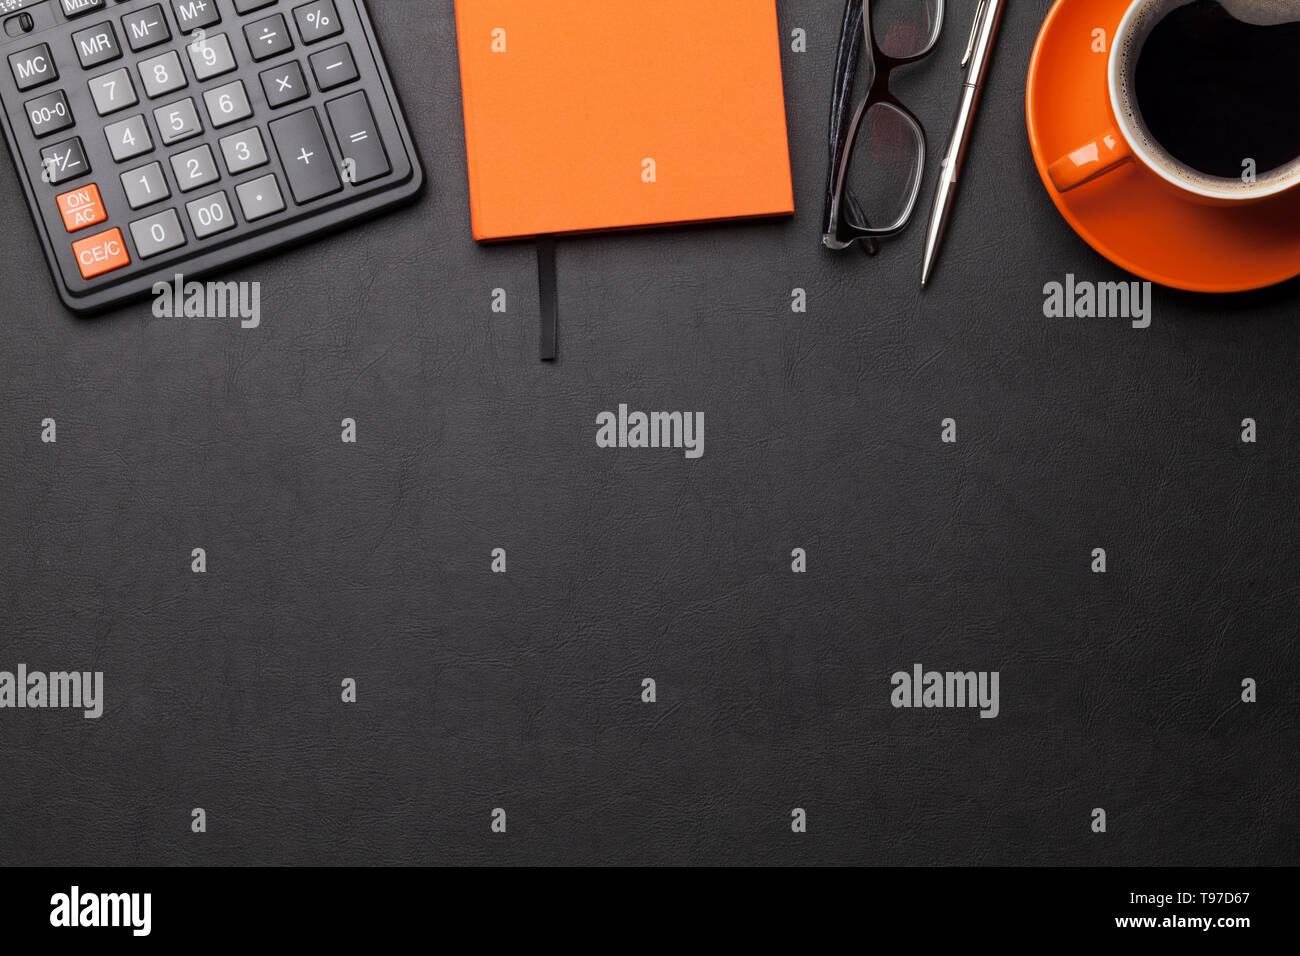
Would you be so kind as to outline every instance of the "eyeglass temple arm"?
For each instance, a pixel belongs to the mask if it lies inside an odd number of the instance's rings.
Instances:
[[[835,69],[829,129],[829,166],[824,211],[825,233],[832,235],[839,229],[834,213],[839,169],[845,154],[852,117],[849,107],[854,87],[861,46],[863,41],[864,0],[847,0],[842,25]],[[867,255],[875,255],[880,248],[876,240],[868,238],[861,243]],[[866,221],[853,196],[845,194],[844,200],[852,204],[854,215],[862,222]]]
[[[829,159],[823,220],[826,234],[834,234],[837,225],[832,219],[839,167],[846,145],[851,118],[848,106],[854,85],[861,33],[860,28],[863,4],[862,0],[847,0],[836,61],[829,124]]]
[[[865,226],[870,226],[870,221],[851,192],[845,190],[844,200],[850,207],[851,211],[857,220]],[[880,247],[877,239],[866,237],[859,242],[863,250],[868,256],[875,256],[878,252]]]

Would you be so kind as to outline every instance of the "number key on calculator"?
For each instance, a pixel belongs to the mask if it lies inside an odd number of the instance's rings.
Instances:
[[[62,299],[73,311],[92,312],[149,292],[157,281],[211,273],[413,198],[423,185],[422,171],[362,0],[0,0],[0,104],[6,136]]]

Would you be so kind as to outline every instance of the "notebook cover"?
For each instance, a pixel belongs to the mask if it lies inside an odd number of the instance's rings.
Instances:
[[[455,0],[474,237],[479,240],[787,214],[794,212],[775,0]]]

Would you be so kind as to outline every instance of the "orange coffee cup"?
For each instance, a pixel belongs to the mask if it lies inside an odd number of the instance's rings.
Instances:
[[[1203,203],[1226,205],[1257,202],[1300,186],[1300,157],[1281,167],[1261,175],[1226,178],[1213,176],[1191,167],[1171,155],[1145,127],[1137,101],[1134,81],[1139,55],[1152,30],[1170,13],[1191,0],[1136,0],[1128,8],[1112,40],[1107,77],[1112,124],[1048,165],[1048,175],[1055,188],[1062,193],[1101,178],[1129,163],[1140,164],[1187,197]],[[1228,0],[1248,13],[1259,0]]]

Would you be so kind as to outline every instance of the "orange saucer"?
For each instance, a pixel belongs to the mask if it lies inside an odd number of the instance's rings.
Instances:
[[[1132,0],[1058,0],[1043,26],[1033,56],[1028,81],[1026,103],[1029,136],[1036,166],[1055,204],[1070,226],[1095,250],[1120,267],[1158,284],[1198,292],[1237,292],[1266,287],[1300,275],[1300,187],[1273,199],[1242,206],[1212,206],[1184,198],[1156,175],[1135,162],[1066,194],[1057,193],[1046,174],[1049,164],[1113,125],[1107,83],[1109,43]],[[1105,29],[1108,53],[1092,52],[1094,30]]]

